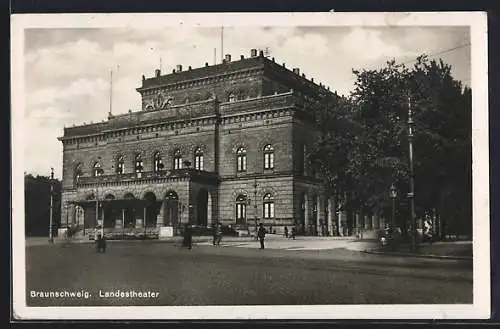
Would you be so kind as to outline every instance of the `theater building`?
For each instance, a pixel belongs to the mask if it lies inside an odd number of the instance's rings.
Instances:
[[[252,232],[258,222],[281,233],[286,225],[290,231],[294,225],[300,235],[329,235],[335,232],[339,219],[335,214],[333,201],[323,189],[320,178],[315,176],[306,160],[308,151],[318,133],[304,100],[328,89],[309,80],[296,68],[289,70],[285,64],[279,64],[252,48],[249,58],[242,56],[236,60],[227,55],[221,64],[185,69],[179,64],[169,75],[156,70],[153,77],[142,77],[142,84],[137,90],[142,96],[142,110],[108,116],[106,121],[64,128],[64,136],[59,138],[63,145],[63,162],[62,225],[81,227],[89,231],[98,224],[103,224],[105,232],[142,232],[161,236],[181,233],[180,228],[187,223],[202,227],[210,227],[217,223]]]

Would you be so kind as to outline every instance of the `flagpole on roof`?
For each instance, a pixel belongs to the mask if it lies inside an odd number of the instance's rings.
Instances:
[[[112,107],[113,89],[113,70],[110,70],[110,84],[109,107],[109,116],[113,115],[112,114]]]

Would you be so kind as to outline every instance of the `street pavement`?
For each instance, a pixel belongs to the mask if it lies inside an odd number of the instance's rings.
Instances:
[[[26,247],[27,289],[26,293],[28,306],[35,306],[176,305],[284,305],[317,304],[437,304],[472,303],[472,263],[452,260],[425,259],[367,254],[356,250],[364,248],[363,243],[350,240],[307,239],[287,240],[283,238],[270,238],[266,243],[266,249],[260,251],[258,242],[250,239],[226,241],[220,246],[212,246],[207,240],[196,242],[191,250],[182,248],[176,239],[166,243],[149,241],[109,241],[107,253],[98,254],[92,244],[74,244],[34,245]],[[42,292],[86,292],[89,297],[31,297]],[[137,296],[138,292],[143,292],[147,297]],[[118,291],[118,297],[109,297]]]

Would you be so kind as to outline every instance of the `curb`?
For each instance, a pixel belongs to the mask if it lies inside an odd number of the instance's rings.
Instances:
[[[373,250],[363,250],[364,253],[373,254],[385,255],[390,256],[399,256],[408,257],[423,258],[436,259],[451,260],[472,261],[473,259],[472,257],[452,256],[446,256],[430,254],[418,254],[399,252],[388,252]]]

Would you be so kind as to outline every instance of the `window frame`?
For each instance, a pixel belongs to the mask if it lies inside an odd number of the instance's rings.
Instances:
[[[263,218],[266,219],[274,219],[275,217],[275,207],[274,198],[272,194],[270,193],[266,193],[263,198]]]
[[[246,172],[247,170],[247,151],[245,147],[239,147],[236,152],[236,168],[237,172]]]
[[[134,160],[135,160],[134,165],[134,172],[137,173],[142,173],[144,170],[144,163],[143,158],[141,153],[139,153],[135,155]]]
[[[120,175],[124,174],[125,170],[125,166],[124,155],[120,155],[117,157],[116,164],[116,168],[115,173],[119,175]]]
[[[267,170],[273,170],[274,168],[274,147],[271,145],[273,144],[268,144],[263,147],[264,158],[264,169]]]
[[[95,177],[99,177],[103,176],[103,172],[102,165],[100,162],[101,161],[95,161],[95,162],[92,168],[92,176]]]
[[[173,159],[174,162],[173,169],[176,170],[182,169],[183,167],[182,153],[181,153],[180,149],[176,149],[174,152]]]
[[[246,223],[247,219],[247,205],[248,199],[246,195],[241,194],[236,197],[235,204],[235,222],[238,224],[242,224]]]
[[[163,167],[163,164],[162,157],[159,151],[158,151],[154,153],[153,158],[153,172],[157,172],[161,171],[160,167],[160,163]]]
[[[204,153],[200,146],[195,150],[194,155],[194,166],[195,170],[204,170]]]

